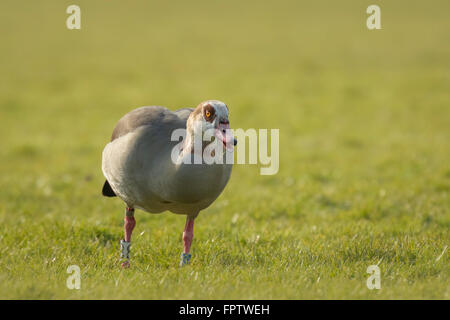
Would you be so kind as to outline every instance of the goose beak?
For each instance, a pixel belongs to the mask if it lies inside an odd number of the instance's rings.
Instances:
[[[215,132],[215,135],[217,139],[221,140],[224,146],[227,151],[231,152],[233,151],[233,147],[237,144],[237,141],[233,136],[230,129],[228,121],[220,121],[218,127]]]

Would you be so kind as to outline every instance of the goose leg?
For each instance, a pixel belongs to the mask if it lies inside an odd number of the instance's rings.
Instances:
[[[194,218],[187,216],[186,222],[183,234],[184,250],[184,251],[181,255],[181,257],[180,266],[184,266],[188,264],[189,264],[191,258],[190,249],[192,242],[194,234],[193,230],[194,226]]]
[[[130,260],[130,254],[131,238],[132,232],[136,224],[136,222],[134,216],[134,208],[131,208],[127,207],[125,216],[124,221],[124,239],[120,241],[121,251],[121,258],[125,259],[125,261],[120,265],[124,268],[128,268],[130,265],[129,258]]]

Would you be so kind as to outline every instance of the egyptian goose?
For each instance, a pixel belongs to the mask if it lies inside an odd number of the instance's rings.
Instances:
[[[198,149],[195,141],[202,138],[207,130],[212,130],[215,137],[210,143],[223,152],[223,157],[229,152],[233,153],[233,146],[237,143],[230,131],[227,106],[222,102],[215,100],[209,100],[199,104],[196,108],[185,108],[173,112],[160,106],[141,107],[128,113],[120,119],[113,131],[111,140],[104,149],[102,157],[102,170],[106,179],[102,192],[103,196],[121,198],[126,204],[124,223],[124,238],[121,242],[121,256],[124,260],[121,267],[129,267],[131,235],[136,223],[134,216],[135,207],[150,213],[159,213],[167,211],[187,216],[183,234],[184,248],[180,262],[181,266],[188,264],[191,258],[190,249],[192,243],[194,221],[200,211],[211,205],[224,189],[230,177],[233,162],[225,161],[207,164],[202,159],[200,163],[193,161],[194,156],[203,155],[207,143],[202,141]],[[185,129],[185,137],[181,142],[177,140],[173,141],[173,133],[178,129]]]

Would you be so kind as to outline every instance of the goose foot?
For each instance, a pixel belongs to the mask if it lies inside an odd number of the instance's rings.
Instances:
[[[124,268],[129,268],[130,266],[129,258],[130,256],[130,250],[131,242],[128,242],[124,240],[121,240],[120,242],[121,252],[120,257],[127,260],[121,263],[121,267]]]
[[[126,240],[121,240],[120,242],[121,252],[120,257],[125,259],[129,259],[130,257],[130,250],[131,242],[125,241]]]
[[[181,257],[180,262],[180,267],[182,267],[188,265],[190,263],[191,255],[190,253],[182,253],[180,259]]]

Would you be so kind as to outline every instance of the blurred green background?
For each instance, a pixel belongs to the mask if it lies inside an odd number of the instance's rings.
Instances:
[[[72,299],[147,299],[297,299],[338,298],[375,299],[426,298],[449,299],[450,147],[450,1],[166,1],[1,1],[0,13],[0,299]],[[184,218],[170,214],[152,215],[138,211],[132,250],[132,269],[120,270],[118,257],[124,207],[120,200],[102,198],[101,152],[120,116],[141,105],[161,105],[174,109],[194,106],[207,99],[218,99],[228,103],[232,128],[280,128],[280,170],[276,176],[260,176],[258,166],[236,166],[224,194],[209,208],[201,213],[196,223],[192,265],[178,269]],[[66,8],[73,3],[81,7],[82,30],[66,29]],[[67,266],[77,264],[82,270],[81,290],[69,290],[66,286]],[[366,8],[372,4],[380,5],[382,30],[368,30]],[[366,267],[377,263],[381,270],[381,290],[368,290]]]

